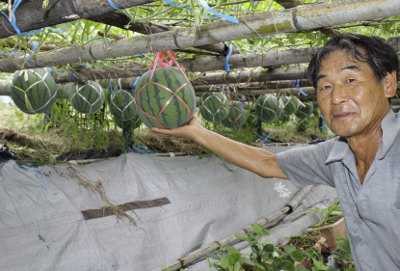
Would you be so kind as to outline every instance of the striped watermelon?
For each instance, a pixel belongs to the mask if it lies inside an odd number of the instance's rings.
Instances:
[[[260,120],[267,123],[274,121],[277,116],[277,115],[279,108],[278,104],[278,100],[274,95],[268,94],[264,94],[257,99],[255,109],[256,114],[259,120]]]
[[[211,122],[217,122],[221,121],[227,117],[229,112],[230,104],[229,100],[224,93],[220,92],[212,92],[208,93],[204,93],[201,97],[200,103],[201,103],[199,111],[204,119]]]
[[[220,122],[226,127],[230,128],[237,129],[243,126],[244,122],[245,124],[246,115],[244,111],[243,106],[241,102],[233,102],[235,103],[231,103],[228,113],[227,117]]]
[[[246,114],[245,125],[247,127],[251,127],[255,128],[259,127],[260,122],[258,118],[254,109],[249,109],[251,110],[246,110]]]
[[[178,69],[170,67],[162,67],[154,70],[150,70],[143,74],[138,81],[136,87],[136,92],[135,105],[140,118],[143,123],[150,128],[157,127],[164,129],[172,129],[183,125],[190,121],[194,114],[196,106],[196,98],[194,89],[189,80]]]
[[[79,112],[89,114],[98,112],[103,104],[104,104],[105,96],[103,88],[95,81],[89,81],[86,83],[74,83],[72,87],[69,90],[69,95],[72,106]]]
[[[310,125],[310,118],[307,117],[302,119],[297,117],[294,118],[294,122],[296,129],[296,130],[301,131],[306,131]]]
[[[137,119],[139,117],[136,110],[134,102],[134,92],[122,89],[114,89],[110,96],[109,107],[110,110],[115,119],[119,121],[128,121]]]
[[[30,114],[49,112],[57,97],[57,90],[55,81],[47,69],[30,69],[28,70],[22,70],[15,73],[13,78],[11,92],[11,97],[18,108],[25,113]]]
[[[284,115],[290,116],[296,112],[301,103],[299,99],[297,97],[293,96],[282,96],[279,98],[282,102],[283,106],[283,111]]]
[[[295,116],[300,119],[304,119],[308,117],[313,113],[314,109],[313,103],[311,102],[304,102],[303,105],[301,105],[297,111],[296,110]]]

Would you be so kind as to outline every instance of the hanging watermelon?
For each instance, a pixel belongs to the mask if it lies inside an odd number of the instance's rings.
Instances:
[[[47,69],[30,69],[28,70],[22,70],[15,73],[13,78],[11,92],[11,98],[20,110],[28,114],[32,114],[49,112],[51,108],[56,100],[57,94],[56,84],[55,81]]]
[[[281,96],[279,99],[281,100],[283,107],[283,111],[284,115],[289,116],[295,113],[299,107],[301,103],[299,99],[297,97],[293,96]]]
[[[105,96],[103,88],[95,81],[89,81],[85,83],[75,83],[69,90],[70,100],[72,105],[78,112],[90,114],[98,112],[103,104],[104,104]]]
[[[250,127],[257,128],[259,126],[259,122],[258,118],[254,109],[249,109],[251,110],[246,110],[246,114],[245,125],[246,127]]]
[[[279,108],[278,104],[278,100],[274,95],[268,94],[264,94],[257,99],[255,109],[256,114],[259,120],[260,120],[267,123],[274,121],[277,116],[277,115]]]
[[[246,116],[243,106],[241,102],[232,102],[230,106],[227,117],[220,122],[226,127],[236,129],[242,127],[245,122]]]
[[[168,51],[167,53],[178,68],[175,68],[170,66],[158,67],[159,61],[163,57],[162,52],[157,53],[155,59],[155,65],[148,71],[141,76],[137,83],[136,88],[135,105],[140,118],[143,123],[150,128],[155,127],[165,129],[172,129],[183,125],[190,121],[194,114],[196,106],[196,98],[194,89],[189,80],[176,62],[173,53]]]
[[[304,102],[299,108],[296,112],[295,115],[297,118],[303,119],[308,117],[313,113],[314,109],[313,103],[311,102]]]
[[[228,99],[224,93],[220,92],[208,92],[210,93],[205,93],[201,96],[200,103],[201,103],[199,111],[204,119],[211,122],[219,122],[226,118],[228,115],[230,107],[230,103]]]
[[[305,131],[309,128],[310,124],[310,118],[308,117],[302,119],[297,117],[294,118],[294,122],[296,129],[296,130],[301,131]]]
[[[119,121],[128,121],[137,119],[139,117],[135,107],[134,100],[135,100],[134,96],[134,92],[123,89],[118,89],[113,90],[110,96],[109,108],[111,112],[115,119]]]

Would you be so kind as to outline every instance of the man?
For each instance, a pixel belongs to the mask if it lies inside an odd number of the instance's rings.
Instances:
[[[308,70],[308,76],[317,92],[317,102],[328,126],[338,137],[313,146],[286,151],[275,155],[263,149],[245,145],[226,138],[202,127],[198,119],[194,118],[188,125],[172,130],[152,129],[156,133],[191,138],[230,162],[265,177],[288,178],[298,186],[314,183],[324,184],[336,187],[345,220],[353,257],[357,270],[400,270],[400,117],[391,111],[390,98],[396,94],[397,87],[398,59],[396,52],[381,39],[359,35],[339,35],[330,40],[311,60]]]

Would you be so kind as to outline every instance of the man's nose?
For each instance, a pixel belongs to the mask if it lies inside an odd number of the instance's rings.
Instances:
[[[331,96],[331,100],[333,104],[340,104],[348,100],[348,92],[346,88],[341,84],[334,84],[336,85],[332,86]]]

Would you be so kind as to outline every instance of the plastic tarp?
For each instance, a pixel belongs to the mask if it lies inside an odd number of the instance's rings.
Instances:
[[[129,153],[118,157],[84,165],[67,163],[40,167],[43,177],[38,171],[26,169],[11,161],[0,166],[0,270],[154,270],[216,240],[236,232],[254,222],[266,217],[282,208],[299,189],[286,180],[261,178],[257,175],[224,162],[216,156],[201,158],[195,156],[165,157]],[[169,204],[124,212],[133,218],[135,222],[112,215],[86,220],[82,214],[82,210],[99,209],[110,204],[121,205],[129,202],[153,200],[165,197],[169,199]],[[332,189],[317,189],[305,199],[307,207],[332,196]]]

